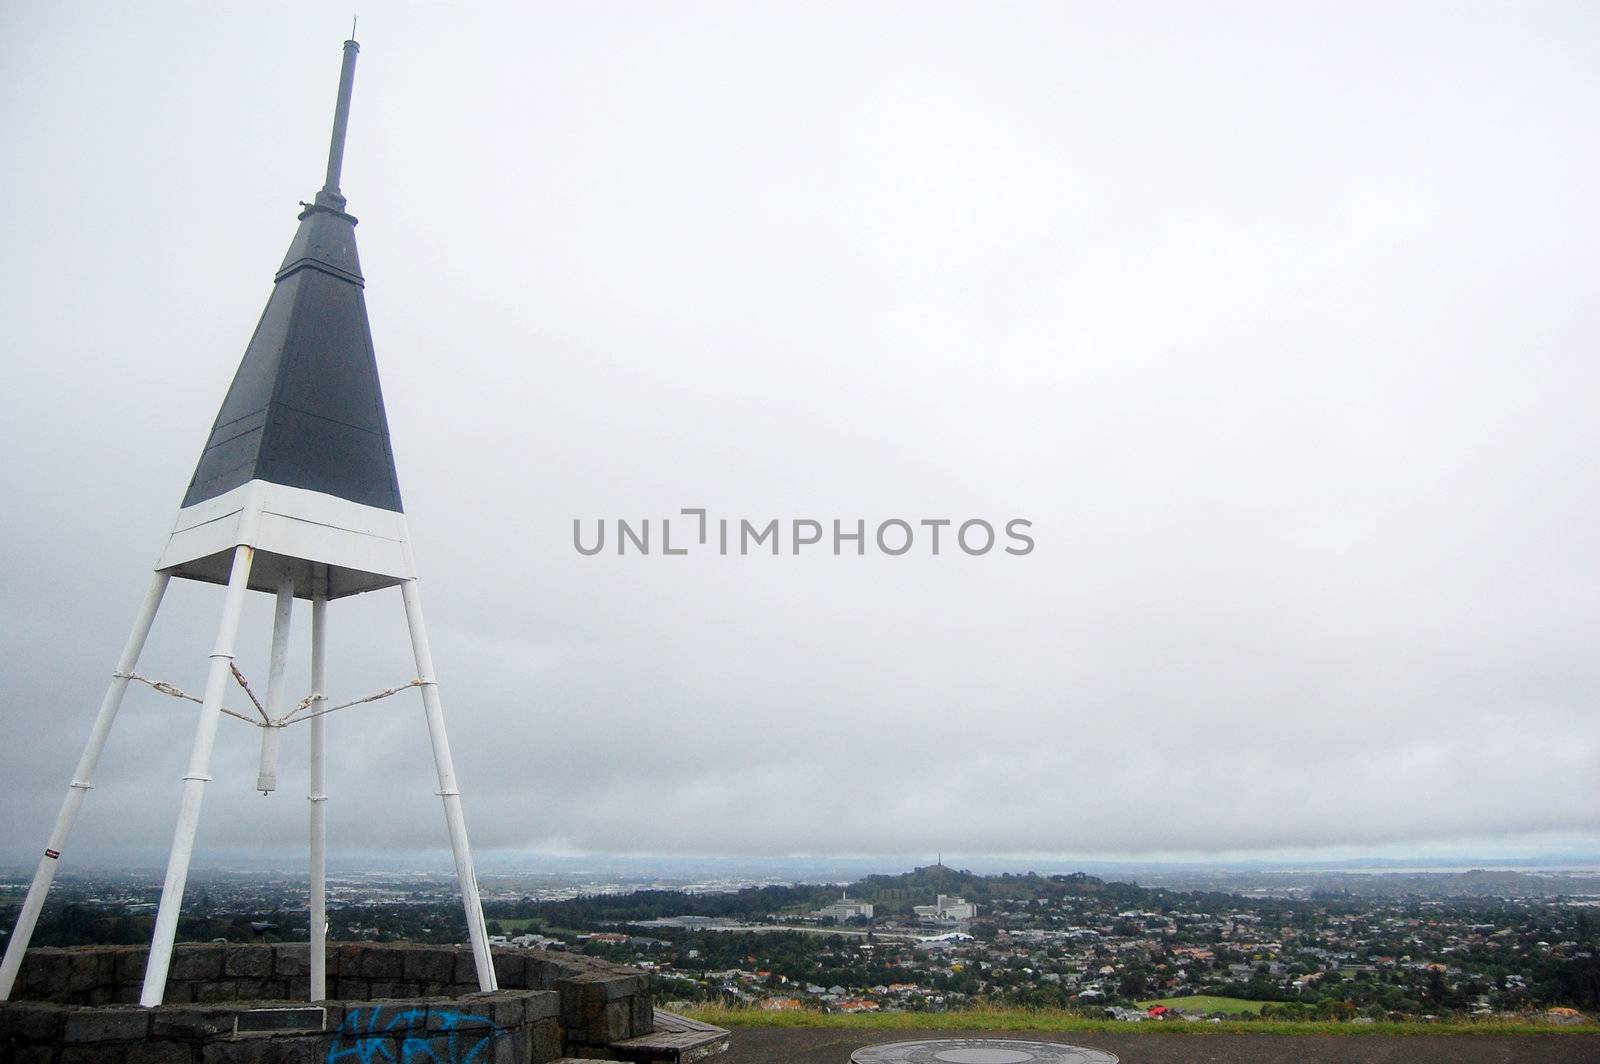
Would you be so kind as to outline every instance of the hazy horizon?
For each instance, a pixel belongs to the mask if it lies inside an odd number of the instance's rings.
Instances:
[[[1545,852],[1494,856],[1458,854],[1323,856],[1294,855],[1124,858],[1055,856],[949,855],[941,858],[945,867],[982,874],[1062,874],[1072,872],[1103,873],[1240,871],[1453,872],[1481,869],[1600,872],[1600,854]],[[708,875],[790,876],[896,874],[941,863],[940,854],[923,860],[897,855],[788,855],[761,857],[704,855],[574,854],[480,851],[476,855],[478,870],[484,876],[593,874],[656,874],[672,878]],[[330,856],[329,868],[335,874],[415,872],[443,876],[454,874],[447,850],[425,850],[412,853],[347,852]],[[195,858],[196,873],[268,871],[293,877],[305,874],[304,862],[282,853],[214,852]],[[165,867],[166,851],[152,848],[141,852],[81,855],[72,870],[83,874],[157,874]],[[26,852],[0,851],[0,871],[19,876],[31,871],[33,862]]]

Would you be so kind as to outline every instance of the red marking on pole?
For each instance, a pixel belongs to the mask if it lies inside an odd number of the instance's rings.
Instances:
[[[60,855],[60,851],[47,848],[44,852],[47,857],[53,859],[59,859]]]

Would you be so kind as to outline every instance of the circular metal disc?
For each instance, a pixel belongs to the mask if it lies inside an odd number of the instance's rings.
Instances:
[[[852,1064],[1117,1064],[1118,1059],[1114,1054],[1096,1049],[1065,1044],[996,1039],[945,1039],[882,1044],[857,1049],[850,1058]]]

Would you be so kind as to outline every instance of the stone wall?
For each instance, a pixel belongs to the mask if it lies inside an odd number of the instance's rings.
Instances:
[[[564,1055],[600,1055],[612,1043],[651,1032],[654,1012],[646,975],[636,970],[576,955],[497,949],[494,956],[499,992],[479,993],[470,951],[465,948],[402,944],[331,944],[328,953],[329,1001],[307,1003],[306,945],[183,944],[174,949],[164,1005],[149,1010],[136,1006],[147,950],[139,946],[29,950],[11,1002],[0,1003],[0,1059],[19,1064],[253,1064],[424,1060],[465,1064],[536,1064]]]

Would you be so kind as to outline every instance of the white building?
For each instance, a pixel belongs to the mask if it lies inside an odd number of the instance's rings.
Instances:
[[[936,899],[936,904],[929,906],[914,906],[914,912],[920,919],[944,921],[960,921],[973,919],[977,914],[976,904],[965,901],[962,897],[953,897],[940,894]]]
[[[841,892],[841,899],[817,911],[815,915],[819,918],[833,918],[841,922],[858,917],[870,919],[874,917],[874,906],[870,903],[849,899],[845,892]]]

